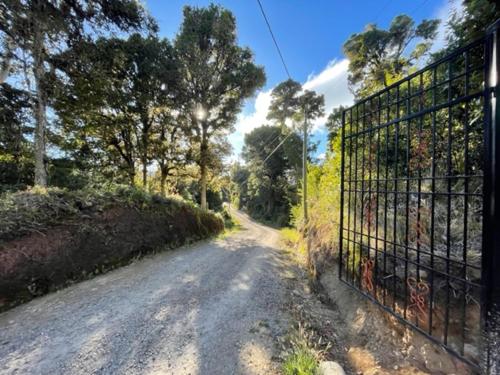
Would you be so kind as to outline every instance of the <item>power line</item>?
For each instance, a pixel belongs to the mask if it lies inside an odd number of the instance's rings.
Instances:
[[[261,2],[260,0],[257,0],[260,9],[263,17],[267,25],[268,29],[273,41],[279,55],[284,68],[287,75],[289,79],[292,79],[280,48],[273,32],[269,21],[267,17]],[[293,129],[290,134],[289,134],[269,153],[264,160],[263,163],[265,163],[293,133]],[[272,134],[265,142],[265,145],[262,147],[266,147],[273,144],[282,134],[278,134],[272,141],[268,142],[272,138]],[[248,178],[243,181],[245,183]]]
[[[263,8],[262,4],[260,0],[257,0],[259,6],[262,14],[272,38],[279,55],[284,68],[289,79],[292,79],[284,59],[283,55],[272,30],[270,23]]]
[[[275,148],[264,160],[263,163],[265,163],[278,149],[293,133],[294,135],[294,132],[292,130]]]
[[[292,130],[273,150],[269,153],[263,161],[263,164],[265,164],[268,159],[277,151],[292,134],[294,134],[296,133]],[[251,175],[251,173],[242,181],[237,183],[240,185],[244,185],[249,179]],[[274,143],[274,141],[282,134],[280,134],[275,138],[274,138],[272,142],[270,144]]]

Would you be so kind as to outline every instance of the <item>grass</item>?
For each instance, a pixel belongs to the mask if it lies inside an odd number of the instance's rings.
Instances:
[[[292,228],[281,228],[280,232],[284,241],[290,244],[295,244],[299,242],[300,238],[300,234],[296,229]]]
[[[284,375],[312,375],[316,374],[318,368],[318,364],[314,355],[311,351],[305,348],[300,348],[287,357],[284,362],[282,367],[282,371]]]
[[[296,262],[302,265],[306,263],[307,257],[307,253],[306,244],[302,237],[300,233],[297,229],[288,227],[286,228],[281,228],[280,232],[283,244],[283,248],[289,253]]]
[[[238,219],[232,215],[230,213],[228,209],[224,208],[224,209],[220,215],[224,221],[224,231],[219,234],[218,237],[222,239],[226,238],[230,235],[240,230],[241,230],[242,226]]]
[[[313,375],[317,373],[319,362],[324,358],[331,348],[330,343],[325,343],[317,333],[307,322],[302,322],[298,317],[298,322],[292,327],[283,342],[283,346],[284,350],[282,356],[284,361],[282,365],[282,373],[286,375]]]

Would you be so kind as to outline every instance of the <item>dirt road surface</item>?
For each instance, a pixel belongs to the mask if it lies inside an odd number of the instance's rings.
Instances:
[[[278,250],[279,235],[276,231],[253,222],[244,214],[236,213],[244,229],[223,239],[214,240],[144,258],[125,267],[32,301],[0,315],[0,374],[268,374],[276,373],[274,338],[282,334],[287,324],[282,305],[285,294],[285,288],[279,274],[284,262]]]

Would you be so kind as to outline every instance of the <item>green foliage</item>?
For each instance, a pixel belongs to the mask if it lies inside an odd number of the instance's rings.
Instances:
[[[206,191],[208,180],[208,169],[218,164],[228,147],[223,148],[216,146],[224,144],[225,136],[233,127],[244,100],[252,95],[266,81],[263,67],[255,65],[252,51],[237,44],[236,21],[231,12],[219,6],[211,5],[205,8],[186,6],[184,10],[184,19],[175,41],[175,46],[180,64],[181,86],[186,100],[185,107],[188,132],[194,159],[200,168],[201,206],[206,209]]]
[[[342,125],[342,112],[349,107],[341,106],[334,108],[330,114],[327,119],[326,126],[328,130],[328,141],[331,146],[332,142],[340,133]]]
[[[312,353],[308,349],[301,348],[296,351],[292,354],[288,356],[282,366],[282,371],[284,375],[314,375],[317,373],[318,365],[316,359]]]
[[[322,342],[322,337],[310,324],[299,317],[299,322],[293,328],[285,338],[284,347],[285,359],[282,368],[283,373],[288,374],[301,374],[308,375],[317,373],[318,363],[331,348],[331,343]]]
[[[301,84],[293,80],[289,79],[277,85],[273,90],[271,94],[272,99],[267,118],[269,120],[274,120],[279,125],[284,126],[287,119],[294,118],[299,106],[299,102],[298,95],[302,88]]]
[[[497,1],[485,0],[467,0],[463,2],[463,11],[454,10],[449,24],[450,32],[448,40],[448,45],[439,55],[440,55],[474,40],[484,35],[486,28],[491,25],[500,18],[500,7]]]
[[[306,90],[302,93],[302,85],[295,81],[289,79],[276,86],[271,93],[272,99],[267,119],[273,121],[278,125],[284,127],[287,121],[290,120],[295,123],[300,122],[302,126],[305,116],[308,121],[321,117],[324,113],[324,99],[323,95],[319,95],[312,91]]]
[[[125,185],[110,184],[97,187],[87,187],[81,190],[71,191],[59,188],[50,188],[46,189],[36,188],[30,190],[11,193],[5,193],[0,196],[0,241],[12,239],[28,233],[42,231],[59,224],[72,222],[87,218],[113,207],[126,207],[149,211],[161,211],[174,207],[187,207],[202,214],[201,210],[178,199],[172,198],[166,198],[148,193],[143,190]]]
[[[29,184],[33,183],[33,177],[32,149],[28,138],[31,136],[33,128],[29,125],[29,117],[30,101],[27,93],[22,90],[17,89],[6,83],[0,84],[0,185],[7,185],[11,186]]]
[[[300,233],[295,229],[293,228],[283,228],[279,231],[284,241],[290,245],[294,245],[298,243],[300,241],[301,237]]]
[[[116,38],[101,38],[94,42],[81,42],[57,58],[69,82],[60,85],[54,106],[61,121],[62,148],[69,151],[75,157],[95,164],[112,166],[121,171],[133,184],[138,160],[142,168],[142,185],[146,187],[147,168],[153,159],[158,160],[163,169],[172,167],[167,156],[177,151],[178,136],[180,132],[169,127],[174,120],[169,115],[177,94],[177,70],[172,45],[166,40],[153,36],[143,37],[138,34],[133,34],[127,40]]]
[[[140,183],[145,188],[156,189],[164,195],[182,176],[181,170],[194,166],[199,167],[200,202],[204,204],[207,187],[212,176],[217,176],[223,168],[222,158],[231,151],[226,137],[232,129],[244,100],[252,95],[265,81],[264,69],[255,64],[252,50],[238,45],[235,18],[229,10],[213,5],[206,7],[185,7],[183,22],[173,44],[155,34],[157,26],[139,2],[129,0],[65,2],[47,5],[43,2],[26,2],[15,0],[6,4],[0,24],[0,84],[10,74],[14,75],[15,91],[4,83],[0,99],[6,98],[0,118],[6,124],[0,130],[0,154],[2,190],[34,183],[44,187],[47,181],[52,185],[80,188],[85,177],[134,185]],[[34,78],[33,100],[25,105],[21,86]],[[221,207],[219,193],[207,197],[213,207]],[[46,151],[46,138],[51,144],[50,156],[57,155],[58,160],[50,160]],[[147,35],[137,33],[127,36],[130,31],[149,31]],[[197,119],[197,108],[207,115]],[[155,179],[150,179],[151,169],[156,169]],[[23,143],[29,146],[20,151],[18,146]],[[9,150],[4,153],[4,143]],[[51,117],[47,118],[48,107]],[[30,126],[33,122],[34,135]]]
[[[224,237],[241,229],[242,228],[241,224],[237,218],[232,215],[227,205],[225,205],[221,212],[217,214],[221,216],[221,217],[224,222],[224,233],[221,235]]]
[[[349,60],[349,83],[356,95],[362,97],[381,89],[408,72],[411,67],[430,50],[432,39],[436,36],[439,20],[423,20],[418,26],[408,15],[399,15],[393,19],[388,30],[379,29],[375,24],[368,24],[363,32],[353,34],[345,43],[343,49],[346,56]],[[420,40],[409,54],[406,49],[414,40]]]
[[[269,112],[268,119],[274,122],[274,126],[263,125],[245,136],[245,144],[242,153],[247,165],[243,168],[237,165],[233,170],[233,180],[238,186],[238,205],[248,210],[249,214],[258,219],[281,226],[289,224],[291,206],[297,202],[297,188],[302,170],[302,140],[295,132],[296,125],[304,126],[304,122],[320,117],[324,112],[324,97],[308,90],[303,92],[300,84],[292,80],[287,80],[275,87],[272,92],[272,100]],[[288,126],[290,122],[294,125],[291,130]],[[308,151],[314,149],[315,145],[311,145]]]
[[[322,165],[310,165],[308,168],[308,205],[310,212],[315,213],[310,215],[308,225],[313,241],[311,246],[318,249],[328,249],[335,252],[338,246],[338,242],[340,199],[340,150],[341,142],[340,133],[332,140],[332,150],[328,152]],[[294,225],[302,231],[304,229],[302,200],[301,203],[292,208],[292,214]],[[299,193],[301,196],[301,189]]]
[[[146,28],[152,31],[156,29],[156,24],[146,13],[143,6],[134,0],[124,0],[62,1],[57,2],[13,0],[2,3],[2,15],[0,23],[0,36],[3,40],[6,61],[2,65],[2,83],[12,70],[12,60],[22,67],[24,75],[12,80],[20,85],[32,79],[35,87],[32,93],[33,99],[33,116],[35,125],[34,140],[34,158],[35,172],[34,183],[41,186],[47,186],[46,156],[47,108],[53,95],[54,80],[58,80],[56,59],[61,50],[64,50],[83,40],[92,39],[95,34],[102,30],[128,31]]]
[[[237,186],[237,194],[240,208],[245,208],[252,217],[281,226],[289,224],[290,208],[297,200],[295,185],[298,177],[297,172],[300,167],[300,160],[297,156],[302,150],[302,140],[295,134],[284,134],[280,126],[261,126],[245,136],[245,143],[243,149],[243,156],[246,162],[245,167],[234,165],[232,172],[232,179]],[[283,141],[283,145],[279,148],[269,157],[270,153]]]

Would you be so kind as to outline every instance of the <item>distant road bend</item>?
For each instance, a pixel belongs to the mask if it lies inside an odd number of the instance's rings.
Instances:
[[[252,221],[243,213],[235,213],[243,226],[242,230],[224,239],[212,240],[174,251],[160,253],[135,262],[130,265],[37,299],[0,315],[0,374],[268,374],[276,373],[276,365],[273,361],[273,336],[280,334],[287,324],[282,307],[285,291],[280,277],[283,261],[278,250],[279,233]]]

